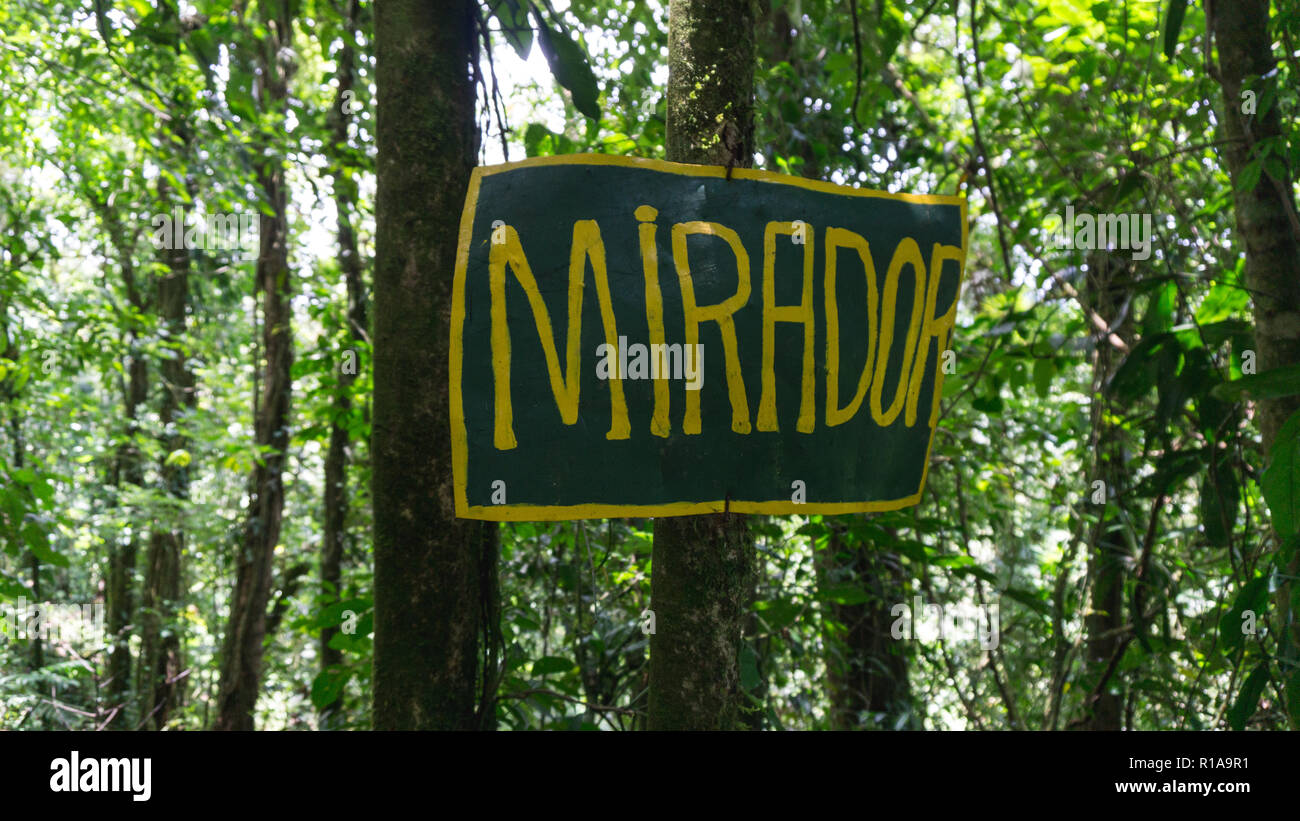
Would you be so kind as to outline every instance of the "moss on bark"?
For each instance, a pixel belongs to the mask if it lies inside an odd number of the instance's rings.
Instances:
[[[738,659],[746,616],[752,602],[755,580],[755,553],[745,516],[721,514],[657,519],[654,526],[651,605],[656,615],[656,633],[652,636],[647,727],[652,730],[691,729],[730,729],[738,726],[745,698],[739,684]],[[749,167],[753,154],[754,19],[750,0],[673,0],[670,6],[666,157],[670,161]]]
[[[1253,300],[1256,323],[1255,336],[1258,370],[1263,371],[1300,363],[1300,223],[1293,194],[1294,171],[1282,154],[1274,154],[1285,174],[1281,180],[1264,171],[1253,186],[1240,185],[1246,169],[1265,143],[1285,144],[1278,105],[1262,108],[1268,86],[1276,86],[1275,61],[1269,29],[1269,0],[1240,0],[1231,4],[1207,4],[1209,23],[1218,53],[1218,78],[1224,94],[1221,123],[1227,141],[1221,152],[1233,183],[1237,238],[1246,255],[1245,278]],[[1282,425],[1300,406],[1300,395],[1263,399],[1257,404],[1262,443],[1266,457]],[[1300,658],[1300,624],[1292,604],[1292,581],[1280,585],[1274,596],[1277,623],[1284,625],[1283,654],[1293,662]],[[1300,574],[1300,550],[1282,560],[1291,579]],[[1253,92],[1256,106],[1247,107],[1243,92]],[[1300,714],[1290,716],[1292,728],[1300,727]]]
[[[480,634],[492,618],[496,526],[454,517],[448,407],[448,355],[450,308],[459,219],[478,145],[470,67],[477,58],[472,1],[458,0],[432,4],[419,0],[390,0],[375,7],[377,110],[377,220],[374,317],[374,408],[372,436],[375,575],[374,729],[465,729],[483,726],[490,711],[492,686],[483,686]]]

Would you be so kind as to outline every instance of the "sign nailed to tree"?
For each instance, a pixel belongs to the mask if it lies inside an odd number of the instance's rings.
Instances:
[[[917,503],[924,484],[966,251],[965,199],[884,193],[756,171],[681,164],[601,155],[546,157],[474,170],[462,219],[450,331],[451,428],[457,515],[494,521],[689,514],[724,511],[779,514],[890,510]]]

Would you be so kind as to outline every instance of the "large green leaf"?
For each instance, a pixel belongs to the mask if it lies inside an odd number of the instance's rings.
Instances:
[[[532,4],[518,0],[504,0],[496,5],[494,14],[499,22],[503,35],[522,60],[527,60],[533,43],[533,33],[529,16]]]
[[[1223,383],[1212,390],[1212,394],[1221,399],[1234,400],[1247,393],[1256,399],[1270,399],[1300,394],[1300,363],[1271,369],[1262,373],[1246,375],[1238,379]]]
[[[1181,30],[1186,12],[1187,0],[1170,0],[1165,22],[1164,33],[1164,53],[1167,58],[1172,59],[1177,45],[1179,34]]]
[[[348,671],[332,667],[318,673],[313,680],[311,688],[311,699],[314,706],[319,709],[327,706],[338,700],[352,674]]]
[[[560,657],[552,656],[548,656],[539,659],[532,664],[532,672],[534,676],[542,676],[559,673],[565,673],[575,669],[577,666],[572,660]]]
[[[1263,617],[1263,608],[1267,605],[1268,583],[1267,577],[1261,576],[1248,582],[1237,596],[1233,603],[1220,621],[1220,642],[1225,655],[1229,655],[1241,648],[1245,635],[1243,631],[1243,615],[1248,611],[1253,611],[1257,624]]]
[[[1034,360],[1033,377],[1036,394],[1041,398],[1045,398],[1050,394],[1052,378],[1055,370],[1054,363],[1051,358],[1042,358]]]
[[[1158,364],[1158,356],[1170,346],[1177,346],[1177,341],[1173,334],[1161,333],[1144,336],[1132,349],[1110,378],[1106,386],[1106,393],[1116,397],[1131,400],[1145,396],[1156,383],[1159,369]]]
[[[1228,724],[1235,730],[1242,730],[1249,719],[1255,712],[1264,689],[1268,681],[1268,670],[1266,661],[1261,661],[1247,678],[1236,700],[1227,712]]]
[[[1216,546],[1227,546],[1230,535],[1235,527],[1240,498],[1239,490],[1234,471],[1224,461],[1218,461],[1212,472],[1207,472],[1202,481],[1200,504],[1200,514],[1209,543]]]
[[[1024,604],[1042,615],[1050,615],[1052,611],[1049,603],[1041,598],[1033,591],[1014,588],[1008,588],[1002,591],[1002,595]]]
[[[871,595],[859,584],[846,583],[827,586],[820,591],[817,597],[820,600],[842,605],[853,605],[866,603],[872,599]]]
[[[739,667],[741,686],[747,691],[754,691],[762,682],[757,663],[757,655],[748,642],[742,644]]]
[[[803,610],[797,603],[785,598],[779,598],[768,601],[760,601],[756,603],[755,608],[759,616],[771,631],[778,631],[794,623]]]
[[[70,563],[67,557],[52,550],[49,546],[47,533],[38,525],[33,522],[28,522],[21,530],[22,537],[33,554],[43,562],[61,567],[68,567]]]
[[[257,118],[257,103],[252,94],[253,82],[253,75],[237,66],[231,66],[228,82],[225,91],[226,101],[231,111],[246,123],[254,122]],[[183,186],[176,190],[184,191]]]
[[[1244,312],[1249,308],[1249,291],[1235,283],[1235,278],[1215,283],[1202,301],[1197,311],[1196,320],[1201,326],[1219,321]]]
[[[1270,510],[1275,531],[1284,539],[1297,533],[1297,525],[1300,521],[1300,440],[1297,435],[1300,431],[1300,411],[1296,411],[1287,421],[1279,432],[1270,452],[1269,464],[1260,477],[1259,485]]]
[[[1143,336],[1163,333],[1171,329],[1178,298],[1178,288],[1176,282],[1168,281],[1151,297],[1143,323]]]
[[[538,28],[538,40],[552,73],[559,84],[570,91],[575,108],[585,116],[600,119],[600,110],[598,100],[599,90],[596,78],[582,49],[560,25],[553,28],[544,22]]]
[[[108,13],[111,7],[109,0],[94,0],[94,4],[97,28],[103,41],[110,51],[112,50],[112,27],[108,17]]]
[[[14,599],[27,596],[30,592],[26,587],[16,580],[0,574],[0,598]]]
[[[203,28],[196,28],[187,34],[186,41],[200,66],[203,67],[217,64],[220,58],[219,49],[210,32]]]

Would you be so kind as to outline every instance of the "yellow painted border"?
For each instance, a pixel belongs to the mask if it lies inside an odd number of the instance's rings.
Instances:
[[[482,178],[526,167],[585,165],[632,167],[685,176],[726,178],[726,167],[687,164],[635,157],[599,154],[578,154],[532,158],[473,169],[460,224],[454,280],[449,349],[450,415],[455,513],[457,517],[493,521],[548,521],[596,518],[675,516],[724,512],[778,515],[807,514],[839,514],[896,510],[918,504],[925,486],[936,429],[932,429],[918,491],[902,499],[862,502],[797,504],[791,501],[752,502],[739,500],[638,505],[592,503],[576,505],[468,505],[467,498],[468,439],[461,392],[463,361],[464,295],[473,225]],[[837,195],[881,198],[917,204],[957,205],[960,209],[962,225],[962,257],[956,299],[960,299],[968,244],[967,200],[964,196],[881,192],[753,169],[737,168],[731,170],[732,178],[786,185]],[[944,373],[939,367],[934,390],[941,398]]]

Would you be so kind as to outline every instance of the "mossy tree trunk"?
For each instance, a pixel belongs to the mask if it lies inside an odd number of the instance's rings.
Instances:
[[[141,288],[134,258],[135,238],[106,199],[93,192],[88,195],[99,213],[117,259],[124,296],[134,315],[125,323],[121,381],[123,426],[112,464],[110,483],[120,507],[122,496],[144,485],[144,465],[137,438],[140,431],[140,412],[148,397],[148,367],[143,352],[143,325],[137,317],[145,316],[151,309],[147,295]],[[132,666],[130,639],[136,616],[134,589],[139,541],[133,524],[113,536],[110,548],[107,590],[108,629],[112,644],[109,659],[106,693],[111,714],[104,725],[112,730],[128,727],[128,706]],[[134,511],[124,511],[125,516],[134,516]]]
[[[374,290],[374,410],[371,445],[375,551],[375,628],[373,722],[375,729],[471,729],[491,725],[496,667],[489,638],[495,634],[496,525],[455,518],[448,413],[448,355],[450,312],[459,220],[478,146],[471,67],[477,59],[473,0],[382,0],[375,6],[377,104],[377,241]]]
[[[258,159],[256,178],[261,196],[271,211],[261,217],[260,246],[255,272],[256,286],[262,297],[262,349],[264,358],[260,396],[255,395],[255,440],[260,452],[250,484],[248,509],[236,564],[236,584],[231,598],[230,619],[223,647],[216,730],[252,730],[260,680],[273,570],[274,549],[280,538],[285,497],[282,479],[288,445],[293,356],[292,309],[293,277],[288,258],[288,190],[282,153],[264,142],[254,154]],[[293,17],[290,3],[260,5],[267,34],[257,45],[257,71],[264,80],[259,86],[260,112],[270,125],[287,115],[289,68],[284,55],[291,54]]]
[[[1300,363],[1300,220],[1293,194],[1295,174],[1283,152],[1275,153],[1251,187],[1242,182],[1248,166],[1266,144],[1285,145],[1278,103],[1265,107],[1265,99],[1277,90],[1276,60],[1269,31],[1269,0],[1206,3],[1208,22],[1218,54],[1218,79],[1223,91],[1221,126],[1225,142],[1220,151],[1233,183],[1237,241],[1245,253],[1245,280],[1254,304],[1257,365],[1259,372]],[[1292,582],[1286,581],[1274,593],[1276,624],[1284,628],[1282,654],[1291,664],[1300,659],[1300,625],[1291,598]],[[1258,404],[1263,450],[1267,457],[1284,422],[1300,407],[1300,395],[1263,399]],[[1288,579],[1300,576],[1300,550],[1279,558]],[[1292,727],[1300,727],[1300,715],[1292,714]]]
[[[652,634],[647,725],[650,730],[693,729],[727,729],[737,727],[744,708],[738,662],[745,620],[754,596],[755,549],[745,516],[726,513],[656,519],[654,526],[651,608],[655,611],[656,632]],[[750,0],[674,0],[670,3],[666,159],[679,162],[746,167],[752,164],[754,133],[753,100],[755,49],[753,9]]]
[[[193,470],[188,460],[173,456],[189,449],[188,418],[197,405],[195,378],[189,361],[190,255],[187,248],[169,248],[157,252],[167,271],[156,278],[157,310],[171,355],[159,362],[159,438],[162,448],[158,469],[163,491],[169,500],[168,515],[155,521],[150,535],[141,598],[141,646],[137,688],[141,704],[141,729],[163,729],[174,709],[182,702],[186,681],[178,617],[182,601],[182,565],[185,548],[185,513],[188,503]],[[169,119],[157,129],[161,145],[168,146],[177,177],[183,177],[190,201],[198,194],[197,180],[189,167],[193,157],[193,99],[181,84],[175,83],[169,99]],[[171,213],[183,200],[166,176],[160,176],[156,185],[161,213]],[[164,22],[180,36],[183,28],[173,8],[160,6]],[[178,68],[169,59],[167,71],[174,74]]]
[[[162,451],[158,470],[165,494],[172,503],[167,518],[156,521],[150,536],[141,600],[141,648],[138,692],[141,702],[141,728],[163,729],[173,708],[179,703],[184,686],[181,641],[176,626],[182,595],[182,559],[185,541],[183,512],[189,498],[191,471],[188,461],[172,456],[189,448],[185,430],[187,416],[196,406],[195,379],[188,360],[187,310],[189,305],[190,256],[186,248],[160,250],[167,272],[157,280],[158,311],[172,355],[160,361],[161,400],[159,410]],[[187,111],[179,105],[172,108],[176,133],[185,147],[181,156],[188,159],[189,136]],[[162,213],[170,213],[175,199],[169,183],[160,177],[158,187]]]
[[[1122,356],[1105,338],[1098,338],[1093,357],[1093,374],[1090,414],[1092,466],[1085,489],[1092,504],[1092,481],[1104,481],[1105,503],[1093,506],[1099,514],[1088,541],[1087,583],[1090,606],[1084,618],[1086,681],[1093,691],[1084,699],[1080,716],[1070,726],[1088,730],[1117,731],[1123,728],[1124,673],[1115,667],[1116,655],[1126,650],[1124,596],[1129,574],[1126,569],[1134,566],[1140,558],[1132,545],[1125,541],[1123,520],[1138,514],[1124,509],[1131,494],[1131,468],[1128,464],[1122,430],[1110,422],[1117,412],[1104,392]],[[1114,325],[1128,295],[1122,282],[1133,278],[1133,273],[1106,250],[1092,252],[1087,259],[1089,273],[1084,291],[1089,308],[1113,327],[1114,334],[1132,348],[1135,343],[1135,330],[1131,316]],[[1128,613],[1131,620],[1140,614]]]

